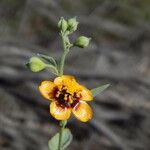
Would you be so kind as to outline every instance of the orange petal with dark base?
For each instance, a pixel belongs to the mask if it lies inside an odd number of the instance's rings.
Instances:
[[[83,122],[87,122],[88,121],[92,118],[93,114],[93,112],[91,108],[86,102],[82,101],[80,101],[72,110],[73,113],[77,119]]]
[[[50,100],[54,98],[54,93],[55,87],[56,87],[54,83],[50,81],[43,81],[39,87],[39,90],[42,95],[47,99]]]
[[[81,89],[81,100],[89,101],[93,100],[93,96],[91,91],[85,87],[80,85]]]
[[[58,105],[56,101],[53,101],[50,105],[50,113],[55,119],[60,120],[66,120],[70,117],[71,113],[71,108],[66,108],[68,107],[62,108],[62,107]]]
[[[72,76],[68,75],[62,75],[62,76],[55,78],[54,83],[57,85],[61,85],[67,82],[69,82],[73,80],[74,80],[76,79]]]

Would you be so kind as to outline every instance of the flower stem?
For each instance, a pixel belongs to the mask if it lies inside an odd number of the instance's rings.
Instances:
[[[52,72],[56,75],[58,75],[59,74],[57,68],[51,65],[47,64],[46,63],[46,67],[48,67],[52,69],[53,69],[54,72]]]
[[[61,121],[60,124],[59,139],[59,141],[58,150],[61,150],[61,147],[62,143],[61,145],[62,140],[63,132],[64,129],[66,124],[67,124],[67,121]]]
[[[68,38],[68,37],[65,33],[61,33],[62,42],[63,48],[63,54],[61,58],[60,67],[59,74],[60,76],[63,75],[64,70],[64,66],[67,53],[68,55],[69,49],[71,47],[67,46]]]
[[[60,66],[60,70],[59,74],[60,76],[63,75],[64,69],[65,59],[68,52],[64,51],[64,52],[61,59]]]

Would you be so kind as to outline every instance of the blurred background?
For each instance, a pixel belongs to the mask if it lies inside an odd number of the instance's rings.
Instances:
[[[74,48],[68,57],[66,62],[65,73],[75,75],[82,84],[92,88],[105,84],[110,83],[111,87],[102,94],[98,96],[91,102],[94,112],[94,118],[87,124],[78,122],[73,116],[69,121],[68,126],[74,135],[74,140],[68,148],[68,150],[150,150],[150,0],[74,0],[0,0],[0,150],[48,150],[47,141],[51,137],[58,131],[58,122],[49,116],[49,102],[43,99],[37,88],[41,81],[55,78],[49,71],[44,71],[36,74],[29,71],[24,65],[29,59],[29,58],[37,53],[47,54],[59,60],[62,53],[62,48],[58,32],[57,25],[58,20],[62,15],[66,18],[77,16],[77,19],[80,23],[77,31],[71,37],[72,41],[80,35],[92,37],[92,39],[89,47],[85,49]]]

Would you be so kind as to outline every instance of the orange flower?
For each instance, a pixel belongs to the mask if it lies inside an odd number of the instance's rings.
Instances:
[[[90,90],[89,90],[85,87],[77,83],[74,77],[72,76],[67,75],[63,75],[54,79],[54,82],[48,81],[43,81],[39,87],[39,89],[42,95],[47,99],[52,101],[50,105],[50,112],[52,116],[58,120],[66,120],[70,117],[71,113],[72,112],[75,116],[78,119],[83,122],[86,122],[92,118],[93,113],[91,107],[85,102],[93,100],[93,96]]]

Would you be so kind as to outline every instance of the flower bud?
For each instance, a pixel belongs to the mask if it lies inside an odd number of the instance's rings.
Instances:
[[[32,72],[38,72],[42,70],[46,67],[46,65],[42,60],[37,57],[34,57],[30,58],[29,64],[28,62],[26,65]]]
[[[58,28],[64,32],[67,30],[68,26],[67,21],[62,17],[58,23]]]
[[[78,22],[76,21],[76,17],[69,19],[68,22],[68,29],[67,30],[71,32],[69,33],[71,33],[77,30]]]
[[[86,36],[81,36],[78,38],[77,39],[74,44],[74,45],[79,47],[82,48],[87,47],[88,46],[91,39],[92,38],[84,37]]]

